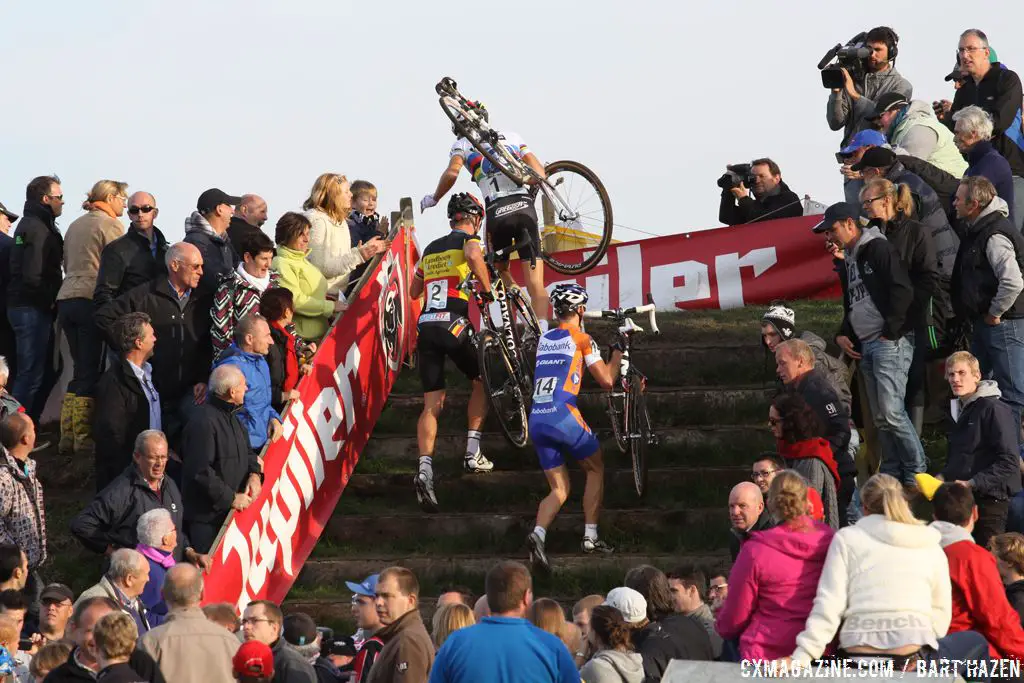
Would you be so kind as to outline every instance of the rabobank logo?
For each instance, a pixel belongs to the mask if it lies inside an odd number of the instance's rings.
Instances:
[[[536,353],[537,356],[552,354],[557,355],[574,356],[576,351],[576,345],[574,341],[571,337],[566,337],[562,339],[553,340],[542,338],[538,345]]]

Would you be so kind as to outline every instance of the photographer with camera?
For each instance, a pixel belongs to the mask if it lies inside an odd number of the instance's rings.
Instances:
[[[879,96],[895,91],[910,100],[913,93],[912,85],[896,71],[894,64],[898,51],[898,36],[891,28],[882,26],[856,36],[844,46],[838,45],[827,53],[818,66],[822,71],[822,85],[831,89],[827,105],[826,118],[831,130],[844,130],[843,146],[859,131],[873,127],[867,118],[874,113]],[[833,58],[837,58],[836,64],[830,64]]]
[[[779,166],[769,158],[760,158],[746,164],[727,165],[727,172],[716,181],[722,191],[719,215],[720,222],[730,226],[765,220],[800,216],[804,213],[801,200],[782,180]],[[752,198],[748,187],[752,189]]]

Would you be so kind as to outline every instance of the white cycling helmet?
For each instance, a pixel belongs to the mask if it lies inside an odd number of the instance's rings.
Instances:
[[[587,292],[582,286],[574,283],[560,284],[553,289],[550,295],[550,302],[553,309],[557,314],[562,314],[573,312],[580,306],[585,306],[589,299]]]

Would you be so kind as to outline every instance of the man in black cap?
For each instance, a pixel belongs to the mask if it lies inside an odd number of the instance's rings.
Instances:
[[[12,224],[19,219],[18,215],[9,210],[0,202],[0,292],[6,292],[10,281],[10,253],[14,240],[10,235]],[[17,374],[15,337],[7,317],[6,296],[0,296],[0,355],[6,359],[12,376]]]
[[[194,245],[199,249],[203,257],[204,271],[200,281],[200,288],[212,293],[216,291],[222,277],[228,274],[237,267],[241,259],[233,246],[227,233],[235,207],[240,203],[241,197],[229,195],[216,187],[202,193],[197,200],[197,209],[185,221],[185,241]]]
[[[321,655],[314,663],[314,669],[318,677],[318,683],[342,683],[349,681],[356,683],[352,677],[354,672],[353,661],[357,654],[355,643],[351,637],[341,636],[336,637],[331,634],[327,634],[322,641]]]
[[[931,105],[925,101],[911,100],[900,93],[890,92],[879,97],[874,110],[868,117],[886,136],[891,147],[900,149],[906,154],[924,160],[956,177],[962,177],[967,168],[967,163],[956,147],[952,132],[937,119]]]
[[[74,594],[68,586],[58,583],[51,583],[44,587],[41,592],[39,600],[40,604],[38,620],[38,632],[43,638],[45,642],[64,640],[66,626],[72,615],[74,599]]]
[[[914,294],[910,278],[894,246],[885,239],[877,227],[862,227],[857,208],[842,202],[828,207],[822,221],[813,230],[843,248],[845,268],[839,272],[844,294],[844,320],[835,341],[848,356],[858,360],[882,453],[881,471],[896,477],[906,485],[916,487],[915,474],[926,470],[925,453],[905,407],[906,386],[914,349],[913,322],[907,318]]]

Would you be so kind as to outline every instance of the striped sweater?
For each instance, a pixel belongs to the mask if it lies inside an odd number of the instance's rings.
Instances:
[[[211,331],[215,361],[232,343],[235,324],[253,311],[257,311],[263,292],[235,270],[222,279],[215,295],[211,312]],[[268,290],[278,286],[278,272],[270,271]]]

